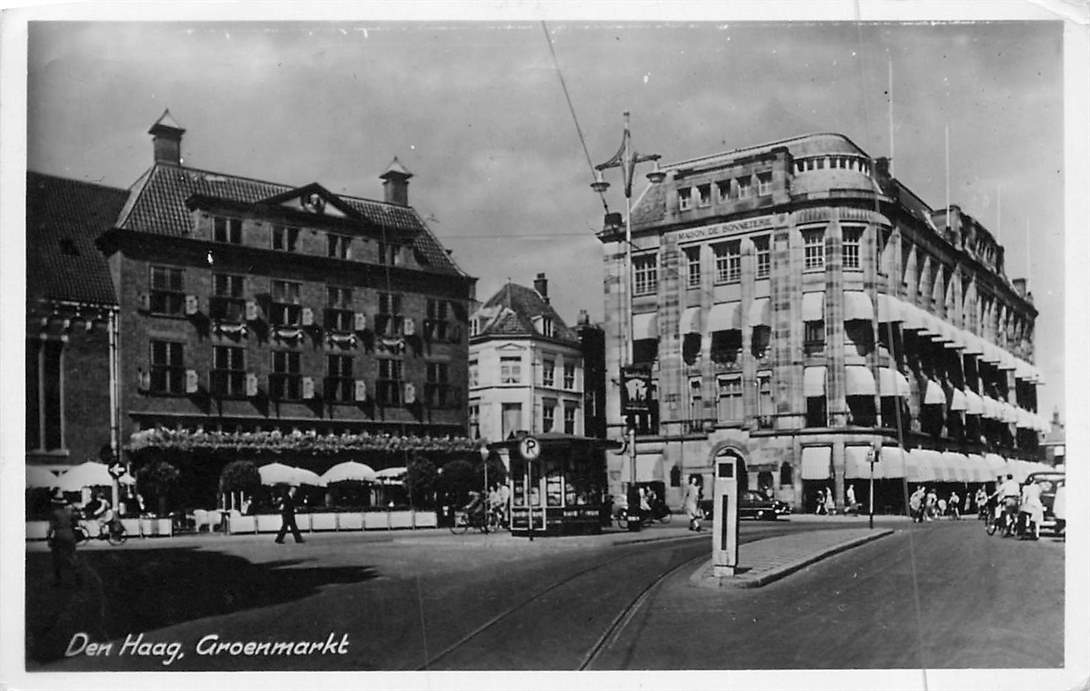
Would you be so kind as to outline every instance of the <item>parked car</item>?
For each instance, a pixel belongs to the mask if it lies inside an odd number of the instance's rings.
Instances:
[[[744,490],[739,493],[738,514],[740,518],[752,518],[758,520],[775,520],[781,516],[789,515],[791,511],[790,506],[784,502],[770,498],[761,492],[750,490]],[[704,513],[706,519],[710,520],[714,519],[714,499],[706,499],[699,504]]]
[[[1064,525],[1058,523],[1054,510],[1057,490],[1066,485],[1066,476],[1064,471],[1042,471],[1029,474],[1025,480],[1025,484],[1032,482],[1038,484],[1041,490],[1041,500],[1044,507],[1044,519],[1040,527],[1041,531],[1050,531],[1057,534],[1062,532]]]

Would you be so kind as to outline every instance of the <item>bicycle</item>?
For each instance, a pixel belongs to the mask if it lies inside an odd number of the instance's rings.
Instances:
[[[122,523],[119,519],[115,518],[100,526],[98,534],[92,536],[87,527],[82,521],[74,526],[74,532],[76,539],[76,543],[79,544],[92,540],[107,540],[111,545],[116,546],[124,544],[128,538],[127,532]]]
[[[501,529],[502,521],[496,513],[492,512],[485,514],[476,512],[471,514],[466,511],[456,511],[454,515],[454,521],[450,528],[451,533],[457,535],[464,534],[471,528],[475,528],[482,533],[497,532]]]
[[[1002,527],[1002,536],[1006,537],[1013,534],[1014,525],[1014,521],[1011,513],[1001,506],[995,508],[992,516],[986,523],[985,527],[987,535],[992,536]]]

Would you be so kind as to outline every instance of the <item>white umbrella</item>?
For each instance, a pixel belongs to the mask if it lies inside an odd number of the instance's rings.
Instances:
[[[320,487],[325,487],[327,483],[324,479],[312,471],[297,467],[293,468],[296,477],[295,484],[303,484]]]
[[[376,472],[376,478],[380,481],[387,484],[399,482],[407,472],[407,467],[388,467],[380,470]]]
[[[297,469],[280,463],[272,463],[261,467],[258,469],[262,485],[291,484],[299,484]]]
[[[337,464],[330,468],[322,475],[322,479],[327,483],[331,483],[347,481],[374,482],[378,474],[369,466],[365,464],[353,461],[348,461]]]
[[[51,488],[58,486],[58,476],[47,469],[35,466],[28,466],[26,469],[26,488]]]
[[[105,464],[89,461],[73,467],[64,472],[57,480],[56,485],[64,491],[77,491],[85,487],[112,485],[114,480]]]

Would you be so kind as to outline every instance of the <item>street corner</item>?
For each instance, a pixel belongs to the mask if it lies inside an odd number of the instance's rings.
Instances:
[[[718,574],[713,559],[702,563],[689,577],[690,585],[708,589],[760,587],[781,579],[812,564],[842,552],[892,534],[895,530],[886,528],[874,530],[864,529],[854,530],[809,531],[804,535],[792,535],[749,543],[737,566],[720,568]]]

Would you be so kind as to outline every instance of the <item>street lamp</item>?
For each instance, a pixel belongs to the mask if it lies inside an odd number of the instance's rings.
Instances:
[[[488,462],[490,454],[487,444],[485,444],[480,447],[479,451],[483,464],[483,469],[484,491],[482,495],[482,500],[485,507],[485,517],[486,525],[492,509],[490,502],[490,498],[488,478]]]
[[[644,162],[654,162],[654,169],[646,176],[652,184],[659,184],[665,179],[666,173],[660,170],[658,162],[660,154],[639,154],[632,146],[629,124],[630,112],[624,111],[624,134],[620,148],[609,160],[595,166],[595,179],[590,186],[597,193],[604,194],[610,183],[604,179],[602,171],[612,168],[621,168],[626,204],[623,278],[621,284],[624,288],[624,298],[622,302],[621,336],[623,357],[621,379],[621,386],[624,387],[624,367],[633,363],[632,294],[632,262],[631,258],[632,238],[631,223],[632,199],[632,187],[636,164]],[[630,509],[634,508],[633,499],[639,500],[635,494],[636,484],[636,464],[635,425],[631,425],[627,431],[630,466],[630,482],[628,502]]]

